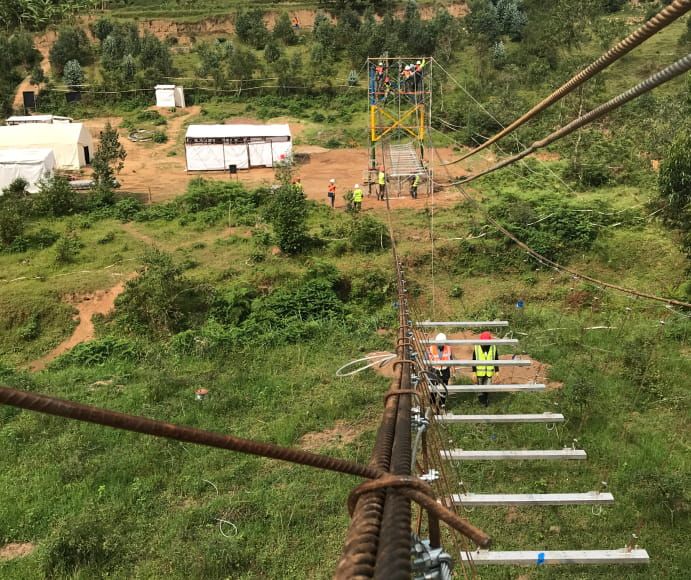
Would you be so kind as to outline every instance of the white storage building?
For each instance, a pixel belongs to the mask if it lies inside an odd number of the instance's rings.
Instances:
[[[184,89],[182,86],[170,85],[155,85],[156,107],[166,108],[185,107]]]
[[[55,166],[55,158],[52,149],[43,148],[41,149],[8,149],[0,150],[0,195],[2,195],[1,190],[5,188],[18,178],[23,178],[29,183],[27,190],[32,193],[38,192],[38,184],[41,180],[52,176]]]
[[[0,149],[37,149],[47,148],[53,151],[55,159],[56,168],[66,170],[77,170],[90,163],[94,152],[94,147],[92,137],[88,129],[81,123],[60,123],[54,124],[31,123],[18,125],[0,127]]]
[[[10,116],[7,120],[7,125],[16,125],[32,123],[54,124],[67,123],[73,123],[73,118],[61,116],[46,114],[46,115]]]
[[[253,167],[270,167],[290,157],[292,150],[292,138],[289,125],[285,124],[257,125],[247,124],[229,125],[190,125],[186,133],[185,144],[186,166],[188,171],[227,171],[232,164],[239,169],[247,169]]]

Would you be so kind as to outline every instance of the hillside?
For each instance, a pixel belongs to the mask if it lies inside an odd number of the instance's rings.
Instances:
[[[0,384],[184,425],[308,450],[368,463],[391,374],[387,368],[338,378],[335,371],[350,361],[395,347],[398,315],[388,230],[391,226],[408,278],[410,302],[417,320],[508,320],[520,354],[536,361],[528,369],[499,371],[502,383],[546,382],[545,392],[493,395],[487,411],[472,394],[451,398],[447,409],[456,414],[562,412],[568,419],[561,425],[451,425],[443,434],[454,449],[588,449],[587,462],[463,463],[453,474],[473,493],[529,493],[597,490],[604,482],[617,499],[612,506],[466,508],[461,514],[493,537],[495,550],[620,548],[635,534],[652,559],[649,567],[478,568],[479,578],[629,578],[682,579],[688,577],[691,498],[688,432],[691,311],[607,289],[534,260],[488,223],[488,214],[547,258],[598,280],[689,303],[689,206],[664,195],[665,174],[689,133],[691,81],[688,73],[526,160],[471,183],[468,202],[449,182],[487,168],[689,52],[688,16],[676,22],[491,150],[454,165],[445,165],[508,123],[660,8],[656,3],[576,3],[506,2],[518,10],[516,20],[498,19],[494,1],[427,3],[418,6],[363,2],[322,13],[311,3],[266,3],[265,29],[237,30],[238,12],[259,4],[214,2],[159,4],[140,1],[110,4],[76,23],[80,38],[66,41],[68,24],[26,35],[0,33],[7,73],[0,80],[4,115],[13,107],[16,87],[42,62],[40,111],[82,118],[95,137],[111,123],[126,153],[115,190],[107,182],[88,193],[73,193],[58,178],[33,196],[5,189],[0,205]],[[358,478],[1,407],[0,418],[0,578],[332,578],[349,525],[346,501]],[[435,57],[432,115],[424,143],[441,186],[412,200],[406,183],[399,193],[391,181],[389,206],[366,194],[361,212],[351,212],[348,194],[368,164],[368,104],[363,59],[386,50]],[[289,123],[297,162],[291,169],[242,169],[238,175],[186,173],[184,134],[190,123]],[[151,87],[166,77],[186,86],[187,108],[155,109]],[[66,104],[63,68],[76,56],[85,80],[80,104]],[[297,13],[303,25],[293,38],[278,23]],[[137,128],[160,134],[154,142],[133,142],[126,137]],[[331,177],[339,188],[333,211],[325,192]],[[289,185],[296,176],[303,182],[304,199]],[[469,373],[458,373],[456,384],[472,382]],[[210,392],[202,402],[194,394],[202,387]]]

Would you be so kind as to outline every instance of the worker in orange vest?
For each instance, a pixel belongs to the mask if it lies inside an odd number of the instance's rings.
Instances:
[[[335,179],[330,179],[328,187],[328,191],[327,194],[330,200],[331,208],[334,209],[336,190]]]
[[[443,333],[438,333],[435,339],[435,343],[429,346],[428,359],[431,363],[436,363],[453,360],[453,357],[450,346],[446,344],[447,336]],[[435,367],[433,369],[438,378],[444,392],[432,393],[432,404],[438,404],[442,408],[445,406],[447,393],[446,388],[450,379],[451,371],[450,367]]]

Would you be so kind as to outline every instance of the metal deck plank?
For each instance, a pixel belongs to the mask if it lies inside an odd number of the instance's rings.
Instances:
[[[441,458],[449,460],[471,461],[478,460],[583,460],[587,458],[585,450],[566,448],[559,450],[488,450],[484,451],[476,450],[472,450],[468,451],[460,449],[440,451]]]
[[[501,551],[481,550],[469,553],[461,552],[461,560],[466,561],[471,561],[478,565],[503,565],[526,566],[566,564],[599,565],[624,564],[649,564],[649,555],[645,549],[631,549],[623,548],[612,550],[556,550],[534,551]]]
[[[517,494],[481,494],[477,493],[457,494],[452,495],[453,503],[470,507],[479,506],[523,506],[546,505],[595,505],[612,504],[614,500],[612,493],[603,493],[595,491],[581,493]]]
[[[494,414],[460,415],[450,414],[438,415],[434,418],[441,423],[558,423],[564,421],[564,416],[558,413],[544,412],[539,414]]]

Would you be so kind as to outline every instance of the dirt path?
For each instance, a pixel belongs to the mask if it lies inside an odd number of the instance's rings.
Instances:
[[[79,313],[73,318],[79,322],[72,335],[47,354],[29,364],[29,369],[34,372],[42,370],[53,360],[79,344],[93,339],[95,335],[94,325],[92,319],[95,314],[107,314],[114,309],[115,299],[124,291],[126,282],[134,277],[137,273],[129,273],[125,279],[109,289],[83,295],[73,295],[67,297],[67,301],[75,306]]]
[[[18,542],[12,542],[0,547],[0,561],[13,559],[26,556],[32,553],[35,549],[35,545],[31,543],[25,542],[20,543]]]
[[[128,223],[121,224],[122,229],[127,233],[133,237],[150,245],[155,245],[155,240],[149,236],[139,231],[131,222],[126,222]]]
[[[41,35],[34,36],[34,44],[37,50],[41,53],[42,57],[41,66],[45,74],[49,75],[51,71],[51,67],[49,59],[49,51],[57,37],[56,31],[49,31]],[[23,91],[30,91],[38,92],[39,87],[31,84],[29,74],[21,83],[18,87],[14,97],[13,108],[23,112]]]

